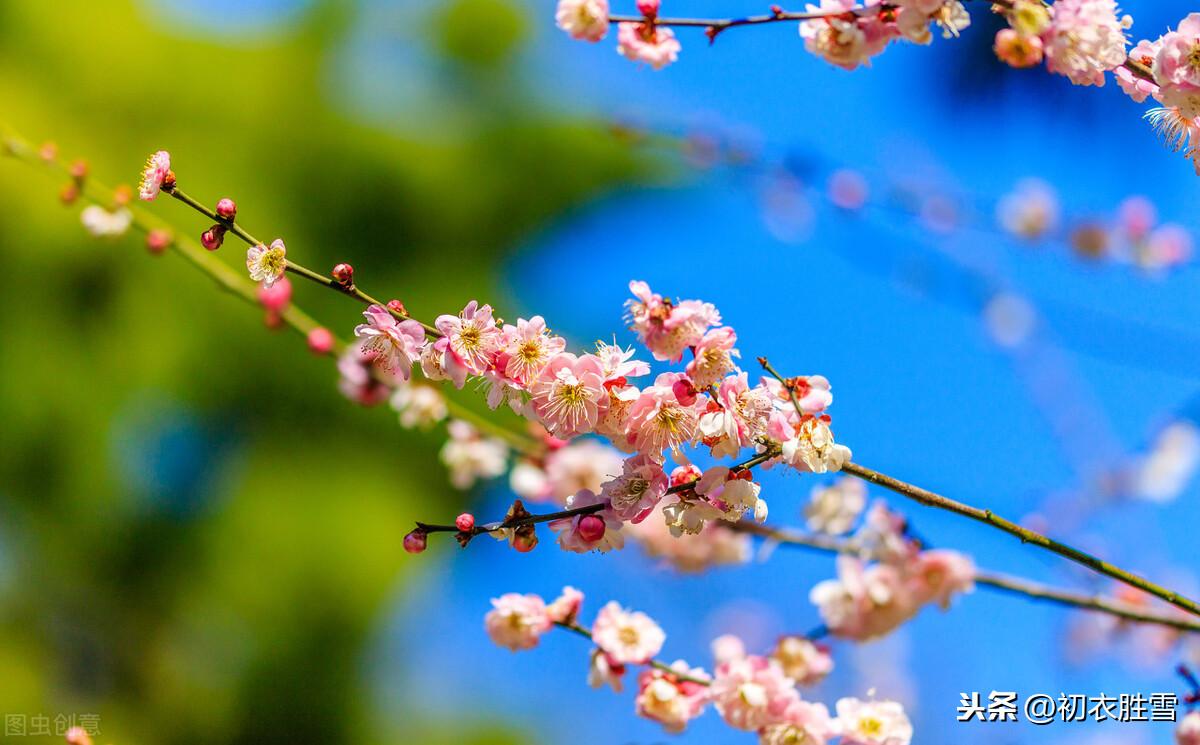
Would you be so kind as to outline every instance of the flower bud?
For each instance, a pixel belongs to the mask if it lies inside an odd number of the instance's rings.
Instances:
[[[332,278],[344,287],[350,287],[353,283],[353,275],[354,271],[352,266],[347,263],[338,263],[333,269],[331,273]]]
[[[585,542],[592,543],[599,541],[605,535],[606,527],[604,520],[600,517],[593,514],[583,516],[580,520],[578,527],[578,534]]]
[[[691,406],[697,401],[697,392],[693,383],[688,378],[681,378],[673,384],[672,389],[677,401],[684,406]]]
[[[309,348],[314,354],[323,355],[329,354],[332,350],[334,345],[334,340],[333,336],[329,330],[323,327],[319,327],[311,330],[307,336],[307,343]]]
[[[536,547],[538,540],[536,534],[532,525],[516,529],[512,537],[511,542],[512,547],[519,552],[524,553],[531,551]]]
[[[229,198],[222,198],[217,203],[215,211],[219,218],[230,221],[235,220],[237,209],[235,202]]]
[[[71,178],[77,181],[81,181],[86,178],[88,171],[88,165],[86,161],[82,160],[77,160],[70,165],[68,171]]]
[[[114,203],[118,206],[126,206],[132,201],[133,195],[133,190],[128,184],[123,184],[115,187],[113,197]]]
[[[58,154],[58,149],[57,144],[52,141],[46,141],[39,147],[39,155],[44,161],[49,162],[54,161]]]
[[[200,241],[204,248],[210,251],[215,251],[221,247],[226,229],[223,225],[215,224],[207,230],[201,236]]]
[[[60,193],[60,199],[64,205],[71,205],[77,200],[80,194],[78,186],[75,182],[70,182],[64,186]]]
[[[258,290],[258,299],[266,310],[279,313],[286,309],[290,302],[292,295],[292,286],[288,278],[284,277],[268,287],[261,285]]]
[[[389,310],[400,315],[407,316],[408,314],[406,307],[399,299],[392,299],[385,305]]]
[[[638,12],[648,19],[656,18],[660,8],[660,0],[637,0],[636,5]]]
[[[475,519],[473,515],[469,513],[461,513],[455,520],[455,525],[460,531],[467,532],[473,530],[475,523]]]
[[[93,745],[93,740],[84,728],[79,726],[74,726],[67,730],[65,734],[65,740],[68,745]]]
[[[146,237],[146,245],[147,249],[151,254],[160,255],[169,247],[172,241],[171,235],[167,231],[160,229],[154,229],[149,231]]]
[[[423,553],[427,547],[427,535],[423,530],[415,529],[406,535],[403,540],[403,546],[406,552],[413,554]]]

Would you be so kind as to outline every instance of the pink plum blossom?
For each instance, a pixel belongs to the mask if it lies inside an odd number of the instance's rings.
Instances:
[[[760,732],[759,745],[826,745],[837,733],[835,722],[831,718],[826,705],[797,699],[789,704],[778,721],[763,728]]]
[[[841,555],[837,560],[838,579],[821,581],[810,591],[810,599],[817,606],[822,619],[831,632],[839,637],[861,641],[885,635],[912,617],[919,607],[908,587],[900,570],[890,565],[876,564],[865,568],[861,559]]]
[[[638,691],[635,700],[636,713],[640,716],[659,722],[668,733],[681,733],[689,722],[701,714],[708,700],[709,691],[706,685],[682,679],[677,675],[685,675],[691,678],[702,679],[706,677],[702,670],[689,668],[687,664],[681,660],[670,665],[674,673],[654,668],[641,671],[638,680]]]
[[[615,692],[620,693],[623,689],[623,676],[626,670],[626,666],[615,662],[603,651],[597,648],[592,650],[589,660],[588,683],[591,688],[601,688],[607,685],[612,688]]]
[[[504,442],[495,438],[483,438],[474,427],[462,420],[452,420],[447,426],[449,437],[440,452],[440,458],[449,470],[451,484],[460,489],[467,489],[479,479],[495,478],[506,471],[508,449]]]
[[[622,521],[612,513],[608,500],[599,496],[588,490],[583,490],[567,499],[566,506],[569,510],[601,504],[605,507],[597,512],[575,515],[550,521],[547,526],[558,535],[559,545],[565,550],[580,553],[585,553],[594,550],[604,553],[610,550],[623,548],[624,538],[621,532]]]
[[[1156,82],[1164,88],[1172,88],[1185,91],[1200,91],[1200,65],[1196,61],[1200,56],[1200,12],[1193,12],[1183,19],[1174,30],[1169,32],[1159,39],[1156,45],[1152,68]],[[1141,53],[1145,54],[1149,50],[1141,47]]]
[[[1048,70],[1066,76],[1076,85],[1103,85],[1105,72],[1121,66],[1126,60],[1128,17],[1118,19],[1116,0],[1059,0],[1050,6],[1051,20],[1050,26],[1043,36],[1044,52]]]
[[[497,367],[501,367],[508,378],[527,388],[534,382],[551,359],[565,349],[566,342],[562,337],[550,335],[542,316],[535,316],[530,319],[518,319],[516,326],[505,325],[503,330],[505,343],[497,361]]]
[[[1127,95],[1137,103],[1141,103],[1151,96],[1157,97],[1161,88],[1156,82],[1147,80],[1135,74],[1125,66],[1120,66],[1113,71],[1119,86]],[[1146,68],[1152,69],[1161,43],[1142,40],[1129,51],[1129,58],[1138,62]]]
[[[1021,34],[1012,28],[1005,28],[997,32],[993,48],[998,58],[1010,66],[1016,68],[1024,68],[1031,67],[1040,63],[1044,56],[1042,39],[1038,36]]]
[[[839,471],[845,463],[850,461],[852,455],[849,449],[834,442],[833,435],[828,425],[828,417],[814,417],[808,416],[802,420],[794,437],[789,438],[781,443],[782,460],[797,470],[804,472],[822,473]]]
[[[339,390],[347,399],[364,406],[374,406],[388,399],[392,389],[372,375],[373,355],[365,352],[361,348],[361,344],[349,346],[338,360],[337,366],[339,374]]]
[[[584,597],[583,593],[571,586],[565,586],[559,597],[546,606],[546,613],[552,622],[568,624],[574,623],[582,604]]]
[[[553,622],[547,613],[547,609],[543,599],[535,594],[508,593],[492,600],[493,609],[486,614],[484,621],[485,629],[493,642],[512,651],[534,648],[542,635],[553,627]]]
[[[595,644],[608,655],[610,659],[620,664],[644,664],[659,653],[665,640],[665,633],[650,617],[641,612],[632,612],[624,609],[614,601],[610,601],[598,613],[591,630]]]
[[[734,348],[737,338],[735,331],[729,326],[709,329],[693,349],[694,357],[686,366],[686,373],[697,389],[706,389],[720,382],[724,377],[737,369],[733,359],[741,354]]]
[[[569,438],[592,431],[595,427],[604,408],[608,402],[608,394],[604,387],[599,360],[593,355],[577,356],[571,353],[562,352],[551,359],[532,388],[532,407],[538,418],[551,434],[560,438]]]
[[[773,409],[771,392],[765,386],[749,387],[746,372],[724,378],[716,395],[710,402],[706,413],[700,418],[698,426],[704,442],[716,457],[729,457],[737,455],[741,450],[752,445],[766,433],[768,419]]]
[[[661,560],[678,571],[688,573],[698,573],[716,566],[743,564],[749,561],[751,556],[751,540],[749,535],[732,530],[718,522],[707,524],[694,534],[673,535],[661,510],[652,514],[640,523],[626,525],[623,531],[640,544],[647,556]]]
[[[781,667],[785,675],[790,678],[799,686],[815,685],[825,678],[833,669],[834,663],[828,647],[801,636],[785,636],[780,638],[771,656]]]
[[[676,61],[681,47],[672,29],[651,23],[631,22],[618,23],[618,53],[633,62],[644,62],[654,69],[659,70]]]
[[[448,414],[447,402],[438,389],[431,385],[401,384],[396,386],[390,400],[391,407],[398,413],[400,422],[402,427],[427,429],[444,420]]]
[[[901,704],[891,701],[863,701],[856,698],[843,698],[838,701],[836,706],[838,727],[841,735],[840,745],[909,745],[912,739],[913,731],[911,724]]]
[[[835,535],[841,535],[851,531],[865,508],[867,493],[865,483],[855,478],[843,477],[832,484],[814,487],[804,510],[808,530]]]
[[[695,491],[706,498],[710,504],[720,510],[722,519],[733,521],[738,520],[748,510],[755,511],[756,516],[759,509],[761,486],[752,480],[749,470],[734,471],[725,466],[715,466],[706,470],[695,486]]]
[[[247,251],[246,264],[251,279],[256,282],[260,282],[266,287],[270,287],[283,276],[287,266],[286,255],[286,247],[282,239],[276,239],[267,247],[260,243],[250,247]]]
[[[952,596],[973,590],[976,573],[974,564],[970,558],[956,551],[942,549],[921,551],[908,569],[912,576],[912,593],[919,603],[937,603],[942,609],[948,609]]]
[[[780,665],[772,659],[755,655],[724,662],[715,668],[709,695],[716,709],[729,725],[740,730],[753,731],[780,721],[788,707],[800,699],[792,680],[786,677]]]
[[[393,374],[405,381],[410,379],[413,363],[419,359],[426,341],[424,330],[418,321],[398,319],[383,306],[372,304],[363,313],[368,323],[358,325],[354,330],[355,336],[364,340],[362,346],[363,351],[374,355],[374,363],[381,369]]]
[[[684,405],[678,400],[673,386],[679,374],[663,373],[657,377],[654,384],[642,390],[637,400],[629,406],[626,440],[640,452],[657,456],[667,450],[676,450],[696,439],[701,404]]]
[[[668,487],[668,479],[661,464],[654,457],[644,454],[639,454],[624,460],[621,474],[603,485],[601,494],[611,502],[614,514],[623,521],[641,521],[661,501]]]
[[[575,39],[596,42],[601,40],[607,33],[609,25],[609,7],[608,0],[559,0],[556,12],[556,25]]]
[[[898,32],[895,27],[884,23],[877,14],[857,17],[829,16],[818,19],[801,21],[799,29],[807,50],[832,64],[847,70],[853,70],[861,65],[868,64],[871,57],[880,53]],[[820,0],[819,5],[808,4],[806,8],[809,12],[832,13],[840,11],[848,12],[856,8],[857,0]]]
[[[169,152],[161,150],[154,153],[148,158],[142,173],[139,188],[139,198],[148,201],[155,199],[169,178],[171,162]]]
[[[700,343],[706,330],[720,322],[720,314],[713,305],[694,300],[686,300],[675,303],[651,291],[648,285],[641,281],[632,281],[628,287],[635,298],[626,302],[632,329],[657,360],[680,362],[684,350]]]
[[[503,340],[501,330],[497,327],[490,304],[480,305],[472,299],[457,316],[445,314],[437,317],[434,325],[447,341],[442,351],[444,355],[442,366],[458,388],[466,375],[481,375],[491,364]]]

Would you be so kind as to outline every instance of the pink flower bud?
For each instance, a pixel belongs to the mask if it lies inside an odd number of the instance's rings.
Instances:
[[[133,191],[131,187],[125,183],[115,188],[113,196],[114,203],[118,206],[126,206],[132,201],[133,195]]]
[[[388,301],[387,308],[394,313],[406,316],[408,315],[405,305],[399,299],[393,299]]]
[[[39,147],[39,156],[45,161],[49,162],[56,159],[58,152],[58,146],[52,141],[47,141]]]
[[[691,406],[697,401],[697,392],[692,382],[686,378],[681,378],[672,385],[672,390],[678,402],[684,406]]]
[[[332,350],[334,345],[334,340],[333,336],[329,330],[323,327],[319,327],[310,331],[307,336],[308,347],[314,354],[323,355],[329,354]]]
[[[427,547],[427,534],[423,531],[419,529],[415,529],[406,535],[403,540],[403,546],[406,552],[413,554],[423,553]]]
[[[215,251],[221,247],[226,230],[224,226],[220,225],[214,225],[202,234],[200,240],[203,247],[210,251]]]
[[[83,727],[76,726],[68,729],[65,735],[65,739],[68,745],[92,745],[93,741],[91,737]]]
[[[525,553],[533,550],[537,544],[537,538],[536,533],[532,530],[524,531],[519,529],[511,540],[511,545],[518,552]]]
[[[462,513],[455,519],[455,525],[459,530],[464,532],[471,531],[474,527],[475,523],[475,519],[473,515],[469,513]]]
[[[660,0],[637,0],[636,7],[639,13],[648,18],[656,18],[660,8]]]
[[[167,231],[160,229],[154,229],[149,231],[146,237],[146,245],[147,249],[151,254],[160,255],[169,247],[172,241],[171,235]]]
[[[260,285],[258,292],[258,300],[268,311],[281,312],[287,308],[292,296],[292,285],[287,278],[283,277],[270,286]]]
[[[335,281],[345,287],[350,287],[353,283],[353,275],[354,271],[352,266],[347,263],[338,263],[332,270],[331,275]]]
[[[604,520],[595,514],[583,516],[580,520],[578,527],[578,534],[585,542],[592,543],[599,541],[605,535],[606,527]]]
[[[67,183],[60,192],[60,199],[64,205],[71,205],[77,200],[80,194],[80,190],[75,182]]]
[[[222,219],[232,221],[236,216],[237,209],[236,204],[231,198],[222,198],[217,203],[215,213]]]
[[[88,175],[88,165],[86,161],[82,160],[77,160],[72,163],[69,168],[69,173],[71,177],[77,181],[83,180]]]

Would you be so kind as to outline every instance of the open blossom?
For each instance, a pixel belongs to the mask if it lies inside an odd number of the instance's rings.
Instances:
[[[336,363],[339,374],[339,390],[347,399],[364,406],[373,406],[386,401],[392,390],[372,374],[373,355],[364,352],[359,345],[350,345]]]
[[[791,679],[799,686],[814,685],[822,680],[833,670],[834,662],[827,647],[802,636],[783,636],[778,642],[771,656],[778,663],[787,677]]]
[[[607,685],[612,688],[615,692],[620,693],[623,689],[623,676],[626,669],[625,665],[613,662],[606,653],[597,648],[592,650],[589,660],[589,669],[587,679],[589,686],[593,688],[601,688]]]
[[[692,501],[679,500],[663,507],[662,514],[666,525],[672,536],[696,535],[705,530],[710,521],[726,518],[726,512],[704,500]]]
[[[806,417],[800,424],[796,436],[782,442],[781,451],[783,461],[800,471],[822,473],[839,471],[851,458],[851,451],[846,447],[835,443],[826,417]]]
[[[957,37],[961,31],[970,25],[970,16],[959,0],[896,0],[895,4],[898,8],[896,27],[900,34],[909,41],[920,44],[929,44],[932,36],[929,28],[931,23],[938,25],[944,38]]]
[[[246,258],[246,265],[252,280],[256,282],[260,282],[268,288],[282,277],[286,269],[286,248],[282,239],[276,239],[269,246],[265,246],[261,243],[248,248]]]
[[[638,677],[638,691],[635,701],[636,712],[639,716],[659,722],[668,733],[680,733],[685,729],[688,722],[701,714],[708,700],[708,686],[688,680],[681,680],[676,674],[685,675],[691,678],[702,679],[706,678],[702,670],[690,668],[680,659],[671,665],[674,674],[655,668],[644,670]]]
[[[1016,68],[1025,68],[1035,66],[1043,60],[1043,42],[1039,36],[1021,34],[1012,28],[1005,28],[997,32],[993,47],[997,57],[1010,66]]]
[[[695,486],[695,491],[706,498],[710,504],[721,511],[722,520],[736,521],[748,510],[753,511],[757,520],[760,509],[765,514],[765,505],[759,506],[762,501],[759,497],[761,486],[752,480],[749,470],[733,471],[725,466],[715,466],[705,471],[699,482]]]
[[[807,526],[810,530],[835,535],[845,534],[852,529],[866,506],[866,486],[862,481],[844,476],[830,485],[814,487],[804,511]]]
[[[660,652],[665,639],[665,633],[655,622],[644,613],[627,611],[614,601],[609,601],[598,614],[591,629],[594,643],[614,661],[621,664],[644,664]]]
[[[651,372],[650,365],[641,360],[633,359],[636,351],[632,346],[627,349],[615,344],[611,345],[599,340],[596,344],[595,356],[600,361],[602,373],[606,385],[610,386],[617,385],[627,382],[627,378],[644,376]]]
[[[919,607],[909,589],[899,568],[884,564],[877,564],[865,567],[860,559],[841,555],[837,560],[838,579],[821,581],[811,590],[810,599],[817,606],[822,619],[831,632],[839,637],[861,641],[878,637],[891,631],[912,617]]]
[[[734,346],[737,339],[735,331],[728,326],[711,329],[706,332],[698,344],[693,347],[694,357],[686,366],[686,372],[697,390],[706,389],[720,382],[724,377],[737,369],[732,358],[741,356]]]
[[[427,428],[445,419],[448,414],[447,404],[440,391],[435,386],[414,384],[406,385],[397,385],[390,399],[390,405],[398,413],[401,425],[406,428]]]
[[[503,340],[501,331],[496,324],[491,306],[486,304],[481,306],[472,299],[457,316],[445,314],[438,316],[434,325],[443,335],[446,340],[442,365],[450,379],[461,389],[466,375],[481,375],[491,364]]]
[[[607,500],[588,490],[583,490],[567,499],[566,505],[567,509],[575,509],[603,503],[605,508],[595,513],[579,514],[549,522],[548,527],[557,534],[559,545],[565,550],[580,553],[596,550],[604,553],[610,550],[623,548],[624,538],[621,532],[622,521],[613,514]]]
[[[170,172],[170,154],[166,151],[161,150],[152,154],[148,159],[142,173],[139,188],[139,195],[142,200],[152,200],[156,198],[164,184],[168,180]]]
[[[629,406],[626,440],[640,452],[657,456],[667,450],[676,450],[696,440],[701,404],[697,401],[686,405],[680,402],[673,387],[679,374],[663,373],[656,378],[655,384],[642,390],[637,400]]]
[[[1200,745],[1200,712],[1195,711],[1186,715],[1180,722],[1176,730],[1175,736],[1177,745]]]
[[[618,25],[618,53],[634,62],[644,62],[657,71],[676,61],[681,47],[672,29],[650,23],[634,22],[623,22]]]
[[[695,300],[686,300],[675,303],[651,291],[648,285],[641,281],[631,281],[629,287],[635,298],[626,302],[632,329],[657,360],[680,362],[685,349],[700,344],[707,329],[720,323],[720,314],[713,305]]]
[[[548,500],[563,504],[569,496],[583,490],[601,491],[603,484],[622,471],[622,459],[616,450],[594,439],[576,440],[547,454],[544,467],[547,479]]]
[[[833,400],[830,382],[823,376],[817,375],[790,377],[786,386],[774,377],[761,377],[761,382],[780,404],[786,404],[785,409],[795,411],[791,400],[794,394],[796,402],[804,413],[816,415],[821,413],[831,405]]]
[[[593,355],[577,356],[571,353],[562,352],[551,359],[532,388],[532,407],[538,418],[554,436],[566,439],[594,430],[609,396],[603,385],[599,360]]]
[[[492,478],[502,474],[506,471],[508,449],[504,442],[494,438],[483,438],[469,423],[459,420],[452,420],[447,426],[449,438],[443,446],[440,453],[441,460],[449,469],[451,482],[456,488],[463,489],[469,488],[480,478]]]
[[[514,651],[529,649],[536,646],[542,634],[553,628],[553,622],[547,613],[547,609],[543,599],[535,594],[508,593],[492,600],[493,609],[487,613],[484,620],[485,630],[494,643]]]
[[[747,563],[751,557],[751,540],[749,535],[729,529],[718,522],[708,524],[694,534],[673,535],[661,511],[652,514],[640,523],[626,525],[624,531],[640,544],[647,556],[660,559],[680,572],[697,573],[715,566]]]
[[[901,704],[891,701],[863,701],[856,698],[843,698],[838,701],[836,707],[838,725],[842,736],[841,745],[909,745],[912,739],[913,731],[911,724]]]
[[[566,342],[562,337],[550,335],[542,316],[535,316],[530,319],[518,319],[516,326],[505,325],[503,331],[505,344],[497,362],[497,367],[502,367],[506,376],[527,388],[534,382],[551,359],[565,349]]]
[[[881,21],[878,15],[849,18],[838,16],[802,21],[798,29],[808,51],[843,69],[852,70],[863,64],[868,64],[871,57],[880,53],[897,32]],[[806,11],[825,13],[854,10],[857,5],[856,0],[821,0],[819,5],[807,4]]]
[[[831,718],[826,705],[801,700],[797,700],[789,704],[778,721],[767,726],[760,731],[759,745],[825,745],[838,733],[835,723]]]
[[[584,599],[583,593],[571,586],[565,586],[559,597],[546,606],[546,612],[551,621],[557,623],[574,623]]]
[[[1133,52],[1140,52],[1144,55],[1153,49],[1154,53],[1152,68],[1156,82],[1165,89],[1176,89],[1181,91],[1200,92],[1200,28],[1200,13],[1192,13],[1179,23],[1176,29],[1169,32],[1159,39],[1156,45],[1149,50],[1140,44]],[[1200,113],[1195,111],[1192,116]]]
[[[1013,191],[1001,198],[997,207],[997,218],[1003,228],[1015,236],[1029,240],[1041,238],[1057,228],[1060,217],[1060,204],[1056,193],[1053,188],[1044,182],[1036,179],[1026,179],[1019,183]]]
[[[884,500],[876,500],[867,512],[863,524],[854,539],[864,553],[879,561],[907,568],[920,551],[920,545],[908,535],[907,519],[901,513],[891,510]]]
[[[614,514],[622,520],[631,521],[643,519],[661,501],[668,487],[668,479],[661,464],[654,457],[644,454],[639,454],[623,461],[622,474],[605,483],[602,488],[602,495],[610,501]]]
[[[1128,17],[1118,20],[1116,0],[1059,0],[1050,6],[1051,20],[1050,26],[1043,36],[1044,50],[1048,70],[1068,77],[1074,84],[1103,86],[1104,73],[1123,64],[1126,59]]]
[[[750,446],[766,433],[768,419],[773,409],[771,395],[765,386],[748,387],[747,373],[743,372],[723,379],[715,397],[708,406],[708,411],[699,419],[699,429],[705,443],[716,457],[728,457],[737,455],[742,449]]]
[[[912,591],[918,602],[929,603],[936,603],[943,609],[949,608],[952,596],[973,590],[976,572],[974,564],[970,558],[959,552],[943,549],[921,551],[909,566]]]
[[[709,694],[715,707],[725,721],[736,729],[752,731],[781,720],[786,709],[799,698],[792,680],[786,677],[778,663],[769,658],[755,655],[750,655],[742,658],[724,662],[716,667]]]
[[[132,223],[133,215],[128,209],[122,207],[111,211],[97,205],[90,205],[82,210],[80,215],[81,223],[90,234],[97,237],[109,237],[120,236],[127,232]]]
[[[556,23],[558,27],[569,34],[572,38],[595,42],[600,40],[607,34],[609,23],[608,17],[609,11],[608,0],[559,0],[556,13]]]
[[[380,368],[399,377],[405,381],[409,380],[413,363],[418,360],[425,343],[425,332],[419,322],[410,319],[401,321],[383,306],[372,304],[363,313],[368,323],[358,325],[354,330],[355,336],[364,340],[362,347],[365,353],[373,354],[375,364]]]

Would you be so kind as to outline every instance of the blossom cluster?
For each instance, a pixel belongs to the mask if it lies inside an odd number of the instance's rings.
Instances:
[[[646,666],[635,678],[635,710],[637,715],[660,724],[669,733],[679,733],[711,706],[727,725],[737,730],[756,733],[764,745],[791,743],[857,745],[909,745],[914,731],[903,708],[896,702],[842,698],[832,714],[826,705],[803,698],[799,688],[816,684],[832,671],[834,663],[827,647],[803,636],[783,636],[768,655],[748,654],[740,638],[728,634],[713,641],[714,664],[711,674],[680,659],[668,665],[655,660],[667,638],[662,628],[645,613],[627,610],[611,600],[598,612],[590,628],[578,623],[584,595],[568,586],[557,599],[548,603],[538,595],[510,593],[494,599],[483,624],[493,642],[512,651],[533,649],[542,635],[559,625],[589,637],[593,643],[587,675],[589,686],[622,692],[631,666]]]
[[[369,306],[355,332],[358,341],[344,353],[339,364],[344,394],[367,406],[389,399],[409,426],[426,426],[447,417],[446,405],[437,391],[412,379],[412,368],[419,367],[427,381],[447,380],[460,389],[472,378],[485,387],[491,408],[506,407],[529,420],[537,433],[540,450],[524,453],[511,469],[513,491],[527,500],[553,502],[572,509],[597,508],[549,523],[563,549],[576,552],[607,551],[624,545],[623,528],[644,522],[657,508],[672,535],[715,535],[705,527],[712,521],[737,521],[747,514],[764,521],[768,507],[748,467],[717,465],[701,471],[687,458],[688,449],[701,449],[718,458],[733,458],[752,450],[766,468],[780,463],[798,471],[821,473],[839,470],[851,453],[834,441],[826,409],[832,402],[829,382],[822,376],[752,380],[738,365],[737,335],[712,304],[694,300],[673,301],[653,292],[645,282],[634,281],[627,307],[630,326],[652,358],[684,369],[657,374],[647,385],[634,382],[651,374],[651,364],[635,358],[635,349],[600,342],[592,353],[573,354],[539,315],[503,324],[489,306],[472,301],[458,314],[438,316],[435,333],[381,305]],[[507,471],[508,445],[457,419],[449,424],[450,437],[441,454],[457,487]],[[600,435],[612,445],[606,446],[583,435]],[[518,533],[496,530],[493,535],[513,539]]]

